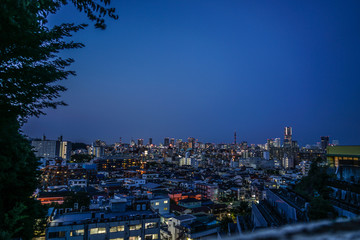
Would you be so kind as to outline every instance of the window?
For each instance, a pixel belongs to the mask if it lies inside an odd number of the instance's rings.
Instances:
[[[141,224],[136,224],[138,225],[130,225],[130,230],[137,230],[141,229]]]
[[[157,222],[151,222],[149,223],[145,223],[145,229],[154,228],[158,227],[157,226]]]
[[[155,205],[158,206],[159,204],[159,202],[156,202]]]
[[[168,202],[168,200],[166,200],[165,199],[164,204],[167,204]]]
[[[115,226],[110,228],[110,232],[115,232],[124,231],[124,226],[122,225],[120,226]]]
[[[49,239],[52,238],[60,238],[65,237],[66,233],[65,231],[61,231],[57,232],[49,232]]]
[[[80,229],[78,230],[73,230],[70,232],[70,236],[83,236],[84,234],[84,229]]]
[[[112,240],[124,240],[124,238],[111,238],[113,239],[109,239]]]
[[[164,211],[167,211],[168,209],[169,208],[164,208]]]
[[[149,234],[145,235],[145,240],[153,240],[158,239],[158,234]]]
[[[96,234],[101,234],[106,233],[106,228],[92,228],[91,230],[90,228],[90,233],[91,235]]]
[[[139,236],[132,236],[134,237],[129,237],[129,240],[141,240],[141,237]]]

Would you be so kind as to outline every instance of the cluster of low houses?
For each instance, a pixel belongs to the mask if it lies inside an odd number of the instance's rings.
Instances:
[[[289,223],[308,222],[309,201],[291,190],[291,186],[308,172],[310,162],[299,164],[294,170],[277,167],[267,159],[243,160],[225,162],[219,158],[217,164],[205,158],[196,157],[196,166],[187,165],[180,161],[174,162],[165,158],[146,160],[141,154],[128,155],[120,154],[111,158],[103,157],[84,164],[73,163],[60,159],[47,160],[42,167],[42,187],[34,196],[44,204],[58,204],[49,210],[48,223],[45,235],[47,239],[111,239],[115,240],[166,239],[205,239],[213,237],[221,238],[227,236],[232,236],[268,227],[278,227]],[[349,188],[349,182],[338,181],[331,186],[334,190],[333,202],[340,216],[353,217],[360,214],[360,190],[355,187]],[[222,220],[230,215],[232,211],[241,201],[246,202],[251,209],[251,215],[235,216],[235,223],[229,223],[227,229],[220,228]],[[61,204],[75,192],[85,192],[90,199],[90,205],[81,207],[77,202],[71,208],[62,208]],[[264,168],[258,166],[269,166]]]

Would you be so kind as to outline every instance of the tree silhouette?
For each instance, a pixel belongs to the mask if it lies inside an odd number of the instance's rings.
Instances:
[[[60,105],[67,105],[62,101],[56,100],[66,88],[58,82],[76,74],[72,71],[66,69],[73,62],[72,58],[63,59],[58,55],[61,50],[74,49],[83,47],[83,43],[77,43],[67,39],[71,38],[72,34],[86,27],[86,24],[63,23],[52,27],[47,26],[47,17],[52,14],[56,14],[63,6],[70,3],[81,12],[85,13],[89,20],[93,22],[96,28],[105,29],[105,16],[116,20],[115,9],[109,7],[110,0],[2,0],[0,6],[0,146],[0,239],[9,239],[14,238],[31,239],[35,230],[41,231],[35,220],[43,216],[44,210],[39,203],[31,197],[38,184],[38,160],[32,151],[30,143],[20,132],[20,126],[31,116],[40,116],[45,108],[55,108]]]

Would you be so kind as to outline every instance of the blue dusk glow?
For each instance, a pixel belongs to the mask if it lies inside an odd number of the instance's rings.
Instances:
[[[191,136],[203,142],[232,142],[235,129],[239,142],[245,140],[251,143],[265,143],[267,138],[283,137],[285,125],[293,127],[293,138],[301,144],[320,142],[320,136],[330,136],[330,140],[337,139],[343,144],[360,144],[360,93],[360,1],[312,1],[212,1],[208,0],[148,1],[120,1],[113,0],[112,4],[117,10],[119,21],[107,20],[108,27],[104,32],[91,27],[74,35],[74,40],[85,43],[85,48],[60,53],[65,57],[73,57],[76,62],[69,68],[76,71],[78,75],[62,82],[69,90],[60,98],[70,105],[47,111],[47,115],[31,119],[23,128],[24,133],[32,137],[40,137],[44,134],[51,139],[63,135],[65,139],[89,143],[98,138],[110,143],[122,137],[124,142],[139,138],[153,138],[156,144],[163,141],[164,136],[186,139]],[[88,22],[84,15],[67,6],[58,14],[50,18],[50,24],[65,22]]]

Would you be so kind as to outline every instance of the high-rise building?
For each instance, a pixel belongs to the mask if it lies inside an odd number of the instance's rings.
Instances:
[[[284,132],[284,147],[290,147],[292,142],[292,128],[290,127],[285,127]]]
[[[43,158],[47,158],[49,159],[59,157],[60,149],[60,141],[52,140],[47,140],[43,139],[45,140],[33,140],[31,144],[34,149],[35,155],[37,157]]]
[[[63,159],[70,160],[72,147],[72,143],[69,141],[60,141],[59,157],[61,157]]]
[[[136,140],[138,141],[138,146],[143,146],[144,141],[145,140],[141,139]]]
[[[275,138],[274,143],[274,147],[275,147],[279,148],[281,145],[281,139],[279,138]]]
[[[329,136],[321,136],[321,148],[322,150],[326,150],[326,148],[329,144]]]
[[[169,146],[170,142],[168,137],[164,138],[164,146],[167,146],[165,147]]]
[[[183,148],[182,147],[182,143],[183,145],[182,139],[177,139],[176,142],[176,147],[179,149]]]
[[[62,136],[60,136],[58,140],[47,140],[45,136],[44,135],[43,140],[33,140],[31,144],[34,148],[36,158],[37,157],[51,159],[58,157],[61,157],[62,159],[69,160],[71,155],[72,145],[70,141],[63,141]]]
[[[189,137],[188,140],[188,148],[195,148],[195,138],[191,137]]]
[[[274,139],[267,139],[266,150],[268,150],[273,147],[274,147]]]
[[[92,155],[93,155],[98,158],[104,156],[105,154],[105,150],[106,144],[105,142],[100,140],[95,140],[97,141],[93,142],[92,149]]]
[[[175,139],[173,138],[171,138],[170,140],[170,144],[173,148],[175,144]]]
[[[293,168],[295,167],[294,162],[295,164],[293,157],[289,156],[288,157],[286,153],[283,158],[283,160],[282,164],[285,169]]]
[[[149,140],[148,144],[151,145],[153,144],[153,142],[152,138],[149,138]]]
[[[234,133],[234,145],[238,144],[237,143],[237,139],[236,130]]]

